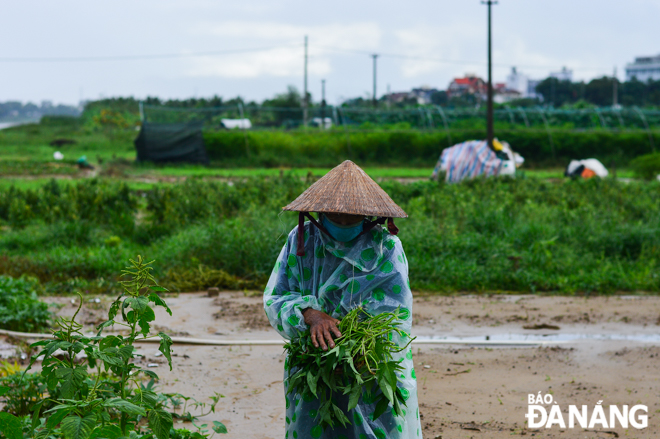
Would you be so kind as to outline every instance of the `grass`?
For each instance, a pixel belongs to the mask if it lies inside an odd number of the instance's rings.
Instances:
[[[231,169],[190,165],[185,166],[169,166],[148,168],[142,167],[133,168],[128,172],[132,176],[178,177],[202,177],[225,178],[270,177],[278,176],[282,173],[299,177],[305,177],[310,173],[317,178],[326,174],[332,168],[314,168],[310,167],[294,168],[235,168]],[[432,170],[428,168],[413,168],[405,167],[385,168],[365,167],[364,171],[373,178],[429,178]]]
[[[210,167],[191,165],[172,166],[168,165],[134,164],[135,152],[133,141],[138,133],[133,129],[110,129],[78,124],[58,126],[39,124],[29,124],[0,130],[0,176],[23,176],[32,178],[46,176],[82,178],[88,175],[76,169],[75,160],[84,155],[99,171],[121,162],[122,174],[116,177],[128,180],[141,180],[141,183],[131,184],[133,188],[146,187],[144,179],[165,179],[189,177],[210,178],[240,178],[264,176],[276,176],[283,172],[302,177],[306,177],[311,172],[315,177],[324,175],[331,167],[325,166],[287,166],[283,167],[245,166],[233,166],[230,162],[213,161]],[[404,157],[388,166],[363,166],[366,172],[375,179],[401,178],[424,179],[429,177],[437,159],[446,142],[436,143],[425,149],[424,157],[415,157],[416,166],[398,165],[408,160]],[[277,148],[294,148],[296,139],[304,143],[298,147],[312,148],[305,145],[316,140],[313,133],[255,132],[253,136],[261,142],[281,141],[288,144]],[[382,148],[380,135],[395,136],[393,142],[412,142],[407,136],[416,133],[373,133],[353,132],[355,142],[362,138],[376,143],[372,149],[377,152]],[[522,167],[523,176],[539,178],[562,178],[564,168],[534,169]],[[50,142],[59,139],[74,140],[74,144],[51,146]],[[624,169],[617,172],[617,176],[623,178],[633,178],[632,172]],[[52,157],[56,150],[64,154],[64,160],[57,162]],[[243,138],[235,133],[226,133],[230,137],[237,137],[243,143]],[[211,137],[223,136],[223,133],[212,133]],[[335,137],[329,133],[326,143]],[[33,183],[25,183],[24,187],[29,187]],[[357,164],[364,165],[359,159]],[[403,136],[399,141],[397,136]]]
[[[549,291],[563,294],[626,291],[660,292],[660,183],[601,180],[548,182],[542,179],[483,179],[450,186],[425,180],[407,184],[386,180],[380,184],[411,217],[397,222],[411,268],[411,286],[418,291],[500,291],[523,292]],[[150,254],[160,262],[162,280],[202,288],[210,286],[264,286],[287,234],[298,221],[295,213],[281,213],[281,207],[301,193],[309,182],[286,174],[283,178],[247,177],[231,185],[194,179],[180,184],[156,184],[149,190],[136,192],[116,182],[88,180],[63,184],[50,182],[35,192],[0,190],[0,274],[20,275],[27,273],[58,290],[106,290],[109,277],[119,269],[114,262],[138,253]]]
[[[53,176],[41,177],[9,177],[5,176],[0,179],[0,191],[9,189],[11,187],[22,190],[37,190],[53,180]],[[125,183],[132,191],[144,191],[153,189],[156,186],[165,186],[173,184],[166,181],[161,182],[157,181],[144,181],[116,178],[106,178],[102,180],[112,183]],[[86,177],[76,177],[74,178],[57,178],[58,184],[65,185],[73,185],[87,179]]]
[[[153,254],[162,269],[160,276],[169,285],[244,287],[257,288],[265,283],[285,237],[298,221],[294,213],[279,214],[284,206],[330,169],[326,167],[228,167],[228,163],[214,163],[212,167],[134,165],[133,131],[110,131],[82,126],[59,127],[30,125],[0,131],[0,244],[0,274],[36,276],[51,291],[111,291],[113,274],[121,268],[115,263],[140,253]],[[364,167],[411,217],[397,222],[411,266],[411,286],[418,291],[489,291],[577,293],[628,291],[660,292],[660,188],[657,182],[603,180],[573,181],[563,178],[563,168],[523,169],[518,179],[475,180],[452,186],[427,180],[441,149],[438,145],[423,166]],[[73,160],[84,154],[97,166],[98,179],[77,170]],[[55,148],[48,143],[57,138],[73,138],[77,143]],[[65,161],[53,166],[52,153],[57,149],[65,154]],[[619,169],[616,177],[632,178],[632,171]],[[232,179],[231,185],[217,179]],[[409,179],[404,185],[396,179]]]

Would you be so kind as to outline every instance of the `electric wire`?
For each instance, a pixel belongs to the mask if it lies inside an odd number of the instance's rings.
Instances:
[[[135,61],[165,59],[213,56],[267,51],[275,49],[289,48],[301,46],[299,43],[294,45],[273,46],[254,48],[234,49],[200,52],[141,55],[94,56],[64,57],[8,57],[0,58],[0,62],[87,62],[110,61]]]

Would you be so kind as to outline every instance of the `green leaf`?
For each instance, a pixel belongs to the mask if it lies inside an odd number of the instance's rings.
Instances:
[[[222,423],[218,421],[213,421],[213,426],[212,428],[214,432],[222,434],[226,434],[227,433],[227,429],[225,425]]]
[[[148,298],[143,296],[139,296],[134,298],[129,299],[129,303],[131,307],[139,313],[143,313],[148,306],[148,302],[149,302]]]
[[[8,439],[23,439],[22,426],[21,421],[15,416],[5,412],[0,412],[0,432]]]
[[[170,370],[172,370],[171,347],[172,343],[172,339],[166,334],[160,331],[158,335],[161,340],[160,342],[159,351],[163,353],[163,355],[167,358]]]
[[[396,362],[384,362],[379,365],[378,374],[378,383],[381,390],[388,400],[393,403],[394,399],[394,390],[397,386],[396,367]]]
[[[49,357],[56,351],[61,348],[61,347],[71,345],[68,342],[60,340],[56,340],[48,344],[44,349],[45,352],[44,356],[44,360],[48,357]]]
[[[348,407],[348,411],[354,409],[357,405],[362,392],[362,387],[359,383],[355,383],[352,388],[350,392]]]
[[[45,399],[35,405],[32,410],[33,412],[31,424],[31,426],[32,432],[38,426],[40,421],[40,417],[39,417],[41,409],[43,405],[47,400]]]
[[[334,404],[332,404],[332,408],[334,415],[341,424],[345,427],[350,423],[349,419],[345,416],[344,412],[337,406]]]
[[[314,395],[315,396],[317,396],[317,384],[319,377],[319,375],[314,375],[312,371],[310,370],[309,370],[306,375],[307,383],[311,391]]]
[[[132,345],[129,345],[119,348],[117,352],[124,360],[128,360],[132,358],[133,354],[133,352],[135,349]]]
[[[121,429],[115,425],[107,425],[105,426],[100,426],[95,429],[91,434],[90,439],[119,439],[122,435]]]
[[[386,397],[389,402],[393,402],[394,398],[394,394],[393,389],[390,383],[385,379],[382,378],[378,380],[378,384],[381,390],[383,395]]]
[[[146,405],[151,408],[153,408],[157,405],[158,401],[158,396],[155,392],[148,390],[143,390],[139,388],[135,388],[135,395],[133,398],[134,402],[139,405]]]
[[[61,398],[66,399],[72,399],[75,394],[80,388],[87,374],[85,366],[76,366],[75,369],[67,367],[57,369],[56,374],[57,378],[59,378],[61,384],[60,393]]]
[[[382,394],[380,398],[380,399],[376,406],[374,411],[373,418],[374,421],[383,414],[386,410],[389,404],[389,402]]]
[[[61,424],[61,429],[66,439],[88,439],[96,423],[96,415],[90,414],[82,418],[76,415],[72,415],[63,420]]]
[[[172,414],[163,410],[150,410],[148,416],[148,422],[149,426],[154,433],[158,439],[168,439],[170,436],[170,430],[173,426]]]
[[[155,313],[151,307],[147,306],[139,317],[138,323],[140,327],[141,331],[140,331],[144,337],[148,336],[150,331],[150,327],[149,323],[155,320]]]
[[[113,335],[110,335],[103,337],[99,343],[99,347],[102,351],[110,347],[115,347],[119,346],[122,342],[122,340],[120,337]]]
[[[122,366],[123,364],[122,358],[118,355],[118,349],[114,348],[108,348],[103,351],[98,351],[94,352],[94,357],[110,365],[118,366]]]
[[[102,323],[96,328],[98,332],[97,331],[97,335],[100,335],[103,329],[104,329],[115,324],[115,320],[111,319],[107,321]]]
[[[149,377],[157,380],[159,379],[158,375],[154,372],[150,370],[140,369],[139,370]]]
[[[46,427],[49,429],[53,429],[59,425],[62,420],[73,411],[73,407],[63,408],[65,409],[58,410],[49,417],[46,423]]]
[[[169,292],[169,290],[161,286],[157,285],[151,285],[153,286],[149,286],[149,289],[153,291],[162,292]]]
[[[170,316],[172,315],[172,311],[171,310],[168,306],[165,301],[156,294],[152,293],[148,296],[148,300],[152,302],[157,306],[161,306],[164,307]],[[158,288],[162,288],[163,287],[158,287]],[[164,287],[163,290],[168,291],[164,289]]]
[[[121,296],[119,296],[111,305],[108,314],[108,320],[112,321],[116,316],[119,310]]]
[[[110,408],[114,408],[124,413],[131,415],[139,415],[146,416],[146,412],[143,408],[136,405],[126,400],[117,397],[109,399],[104,402],[104,406]]]

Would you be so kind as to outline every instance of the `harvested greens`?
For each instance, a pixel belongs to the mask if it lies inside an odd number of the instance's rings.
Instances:
[[[345,426],[350,423],[346,414],[357,406],[363,390],[372,396],[376,406],[373,416],[374,420],[384,413],[391,403],[396,415],[401,416],[405,398],[398,386],[398,373],[404,369],[398,361],[393,360],[393,355],[406,349],[412,339],[404,346],[398,346],[393,339],[395,334],[408,337],[406,333],[399,329],[399,310],[371,315],[359,306],[350,312],[340,321],[338,326],[342,336],[336,339],[334,348],[327,351],[313,347],[309,331],[287,343],[284,347],[288,354],[289,367],[294,371],[288,380],[288,393],[294,391],[302,395],[304,399],[318,398],[320,404],[317,417],[322,428],[334,427],[337,422]],[[347,407],[338,406],[333,394],[349,395]]]

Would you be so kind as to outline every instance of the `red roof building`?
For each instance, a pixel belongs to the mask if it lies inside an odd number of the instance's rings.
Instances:
[[[467,74],[462,78],[455,78],[450,84],[447,91],[449,99],[450,98],[459,96],[472,95],[476,94],[484,96],[487,94],[487,85],[485,81],[477,76],[472,74]]]

